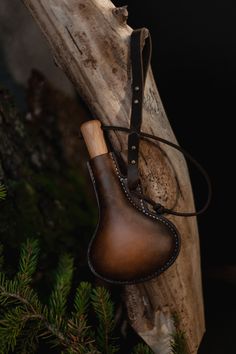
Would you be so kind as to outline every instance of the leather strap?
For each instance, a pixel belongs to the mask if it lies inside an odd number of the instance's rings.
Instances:
[[[151,56],[151,40],[148,29],[142,28],[133,31],[131,35],[130,51],[132,70],[132,108],[130,122],[130,129],[128,137],[128,166],[127,171],[128,185],[130,190],[134,190],[138,186],[139,180],[138,164],[140,132],[142,121],[142,112],[144,92],[145,84]]]
[[[212,188],[211,181],[206,171],[199,162],[195,159],[184,149],[178,145],[174,144],[174,143],[160,137],[150,134],[143,132],[139,132],[139,138],[144,139],[152,139],[156,140],[161,143],[168,145],[173,148],[179,151],[197,168],[204,178],[206,182],[208,190],[207,199],[205,203],[202,208],[197,211],[187,212],[176,211],[176,210],[166,208],[161,204],[156,202],[149,197],[142,194],[136,190],[131,191],[134,195],[140,199],[144,200],[151,205],[157,214],[170,214],[178,216],[190,217],[199,215],[206,211],[209,206],[212,196]],[[129,134],[130,129],[125,127],[117,126],[107,126],[103,125],[102,128],[104,131],[111,130],[124,132]]]
[[[179,216],[183,216],[187,217],[194,216],[201,214],[208,208],[212,195],[212,188],[210,178],[205,170],[189,153],[179,146],[171,142],[160,137],[156,136],[140,131],[142,122],[142,112],[144,92],[146,78],[151,56],[151,38],[149,32],[146,28],[142,28],[133,31],[131,35],[130,51],[132,70],[132,107],[130,123],[130,128],[115,126],[102,126],[102,130],[114,130],[128,133],[128,155],[127,178],[128,186],[131,192],[139,198],[144,200],[152,206],[156,213],[161,214],[167,213]],[[198,169],[206,180],[208,191],[208,196],[204,205],[200,210],[191,212],[183,212],[165,208],[161,203],[157,203],[150,198],[138,192],[136,188],[139,182],[138,162],[139,152],[139,144],[140,138],[145,139],[153,139],[170,146],[176,149],[185,155],[185,157],[193,163]]]
[[[103,125],[102,128],[104,131],[111,130],[124,132],[129,134],[128,139],[128,163],[127,172],[128,186],[131,192],[137,197],[144,200],[151,205],[157,214],[171,214],[177,216],[190,217],[199,215],[206,211],[210,203],[212,196],[212,188],[210,179],[206,171],[188,152],[178,145],[160,137],[140,131],[142,120],[142,108],[145,82],[151,55],[151,40],[149,32],[146,28],[141,28],[143,29],[134,30],[131,36],[131,47],[132,75],[133,76],[132,83],[132,107],[130,128],[119,126],[107,126]],[[142,194],[135,190],[139,182],[138,164],[139,148],[139,143],[140,139],[153,139],[158,141],[158,142],[166,144],[179,151],[189,160],[195,165],[202,175],[207,183],[208,191],[207,199],[203,207],[199,211],[184,212],[166,208],[161,204]],[[134,102],[135,99],[140,100],[139,104]],[[145,45],[142,51],[142,45],[145,41]],[[134,159],[135,163],[131,163]]]

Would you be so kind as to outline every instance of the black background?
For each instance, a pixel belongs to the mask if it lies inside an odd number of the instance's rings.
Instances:
[[[234,122],[235,117],[236,59],[236,2],[231,0],[186,1],[155,0],[143,1],[114,1],[116,6],[128,5],[129,16],[128,23],[132,28],[147,27],[151,33],[153,44],[152,66],[160,95],[172,127],[180,144],[196,157],[207,169],[211,178],[213,186],[213,198],[210,209],[199,219],[204,291],[207,331],[198,354],[236,354],[234,339],[236,327],[236,275],[226,273],[229,265],[232,270],[236,264],[234,235],[235,201],[234,143],[235,139]],[[195,197],[198,205],[204,197],[205,191],[197,175],[193,171],[192,176],[195,187]]]

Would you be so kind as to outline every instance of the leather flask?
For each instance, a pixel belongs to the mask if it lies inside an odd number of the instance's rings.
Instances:
[[[170,266],[175,260],[179,252],[180,246],[180,238],[176,227],[168,219],[149,210],[144,200],[136,197],[129,189],[126,175],[122,174],[116,157],[113,152],[108,152],[100,122],[97,119],[83,124],[81,130],[90,155],[90,160],[88,163],[88,167],[96,195],[99,211],[99,220],[95,231],[88,248],[88,261],[91,271],[97,276],[108,282],[123,284],[130,284],[148,280],[160,274]],[[141,193],[141,184],[138,187]]]

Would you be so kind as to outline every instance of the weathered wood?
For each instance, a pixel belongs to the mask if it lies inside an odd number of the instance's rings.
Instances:
[[[129,42],[132,29],[126,23],[127,11],[125,7],[118,9],[108,0],[22,0],[31,12],[44,33],[51,47],[55,61],[65,72],[77,88],[96,118],[100,119],[103,123],[128,126],[131,104],[131,77],[129,55]],[[169,217],[178,228],[182,236],[182,248],[178,259],[174,265],[162,275],[156,279],[139,285],[127,286],[125,292],[125,297],[131,324],[135,329],[153,349],[155,353],[169,354],[171,337],[174,332],[173,314],[177,315],[180,328],[185,334],[189,353],[195,354],[205,330],[201,280],[199,242],[196,218]],[[145,192],[169,208],[174,207],[180,210],[192,210],[194,205],[189,177],[185,162],[182,156],[170,147],[142,141],[141,148],[140,170]],[[167,118],[158,93],[151,69],[148,74],[145,91],[144,110],[142,130],[176,142]],[[125,156],[127,136],[121,133],[110,133],[115,148],[123,150]]]

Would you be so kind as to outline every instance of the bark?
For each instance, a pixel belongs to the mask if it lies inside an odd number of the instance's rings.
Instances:
[[[52,49],[52,53],[56,62],[68,76],[86,102],[94,116],[106,124],[128,126],[131,106],[131,76],[129,56],[129,40],[132,29],[126,24],[127,11],[125,7],[118,9],[108,0],[22,0],[32,14],[44,33]],[[205,329],[201,282],[199,240],[196,218],[170,217],[179,230],[182,237],[182,248],[178,259],[174,265],[162,275],[156,279],[139,285],[127,286],[125,290],[125,299],[131,324],[151,347],[155,353],[166,354],[170,352],[170,344],[172,336],[175,332],[176,322],[173,317],[178,318],[179,331],[184,332],[189,353],[196,353]],[[180,210],[192,210],[194,205],[190,181],[184,158],[176,151],[166,146],[142,141],[141,147],[140,170],[145,193],[169,208],[174,207]],[[166,139],[176,142],[158,93],[151,69],[148,74],[145,95],[142,131],[161,136]],[[121,133],[111,133],[111,139],[116,149],[122,150],[125,156],[127,137]]]

